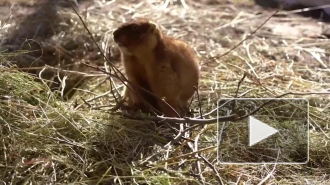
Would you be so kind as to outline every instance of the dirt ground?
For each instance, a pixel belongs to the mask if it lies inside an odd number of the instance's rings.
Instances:
[[[320,20],[326,22],[327,20],[316,19],[322,16],[320,11],[307,12],[303,14],[294,14],[294,12],[286,11],[282,11],[275,16],[261,29],[269,30],[270,34],[279,35],[283,37],[293,37],[298,38],[302,36],[311,37],[320,37],[323,35],[327,35],[328,24],[320,22]],[[259,26],[264,20],[266,18],[276,11],[276,5],[271,1],[263,2],[265,1],[244,0],[240,1],[236,0],[231,1],[221,0],[195,0],[191,2],[191,7],[197,11],[205,12],[210,9],[211,11],[218,10],[226,12],[234,11],[237,12],[244,12],[250,14],[252,20],[248,22],[250,28],[245,29],[251,30]],[[9,1],[5,0],[0,2],[0,19],[3,23],[5,21],[10,17],[20,17],[28,14],[35,10],[35,6],[37,2],[44,2],[39,0],[21,0]],[[96,12],[101,15],[109,12],[112,8],[108,7],[96,8],[97,6],[97,1],[84,0],[79,1],[79,9],[82,10],[93,7],[92,12]],[[235,32],[228,30],[229,31],[222,34],[225,36],[235,35]],[[253,15],[264,19],[252,18]],[[204,17],[200,17],[200,21],[202,21]],[[181,3],[175,2],[176,6]],[[223,18],[228,20],[228,17]],[[263,16],[256,16],[261,15]]]
[[[167,29],[173,26],[178,27],[180,22],[183,21],[189,25],[189,21],[195,25],[189,28],[190,34],[182,38],[188,38],[192,36],[197,40],[209,39],[205,35],[210,36],[210,39],[214,39],[219,42],[222,48],[231,48],[232,44],[228,44],[227,38],[236,38],[254,32],[267,18],[278,9],[274,8],[278,5],[272,1],[267,2],[255,0],[235,0],[231,1],[223,0],[194,0],[188,2],[195,13],[201,15],[193,20],[179,20],[173,19],[176,15],[175,11],[167,13],[157,20],[160,23]],[[291,40],[303,38],[325,38],[330,35],[330,28],[326,18],[322,20],[316,17],[322,16],[322,11],[314,11],[310,13],[297,14],[289,11],[281,11],[274,16],[254,34],[254,37],[278,39],[289,39]],[[0,19],[1,23],[8,22],[9,16],[13,19],[22,18],[35,10],[35,6],[36,2],[44,2],[39,0],[21,0],[9,1],[5,0],[0,2]],[[113,21],[114,17],[108,13],[114,8],[107,6],[98,7],[97,1],[85,0],[79,0],[79,10],[85,13],[88,12],[94,16],[100,16],[109,15],[109,21]],[[171,6],[181,6],[181,2],[174,2]],[[123,8],[125,3],[134,3],[134,0],[124,1]],[[219,11],[224,13],[216,17]],[[163,2],[154,1],[159,5]],[[201,26],[204,27],[201,34]],[[196,47],[208,47],[199,45]],[[224,22],[228,22],[223,25],[220,24]],[[272,57],[279,57],[274,54]],[[222,21],[216,20],[221,18]],[[114,29],[109,27],[109,30]],[[172,20],[170,23],[168,19]]]

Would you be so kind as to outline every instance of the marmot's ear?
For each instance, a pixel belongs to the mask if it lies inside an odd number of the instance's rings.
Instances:
[[[159,28],[158,29],[158,24],[150,20],[149,19],[150,29],[149,27],[149,32],[152,33],[156,32]]]

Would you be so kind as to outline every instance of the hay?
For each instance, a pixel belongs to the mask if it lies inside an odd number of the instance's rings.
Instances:
[[[200,127],[191,128],[187,139],[168,144],[173,137],[173,129],[167,124],[158,125],[149,121],[124,119],[116,113],[111,114],[107,111],[115,105],[114,98],[110,92],[110,82],[103,77],[94,78],[87,81],[83,89],[79,90],[72,100],[63,102],[53,93],[45,80],[15,70],[15,67],[0,65],[0,122],[1,132],[0,143],[0,179],[4,182],[14,184],[30,183],[35,184],[96,184],[100,183],[131,184],[203,184],[234,184],[257,184],[261,182],[269,184],[300,184],[305,183],[320,184],[329,183],[328,177],[330,161],[329,144],[329,95],[305,95],[310,101],[310,162],[306,165],[215,165],[217,154],[215,144],[217,140],[215,133],[217,129],[216,124],[210,124]],[[80,13],[86,17],[85,21],[98,42],[106,52],[115,52],[109,59],[113,62],[118,62],[118,54],[110,38],[112,30],[122,22],[132,17],[141,16],[154,19],[161,24],[166,34],[186,40],[194,47],[202,61],[202,76],[200,88],[200,96],[203,114],[213,110],[219,97],[230,98],[235,96],[239,81],[245,72],[248,75],[240,85],[237,97],[274,97],[290,91],[309,92],[322,92],[329,91],[329,73],[327,59],[328,39],[306,35],[283,35],[273,32],[274,28],[285,20],[305,24],[305,19],[292,15],[274,17],[252,37],[231,53],[220,58],[221,55],[243,39],[263,22],[271,12],[260,15],[253,14],[256,8],[248,4],[228,5],[220,1],[211,5],[198,1],[185,1],[193,9],[185,10],[180,3],[170,4],[162,10],[154,8],[162,5],[163,1],[147,1],[139,2],[131,0],[119,3],[115,1],[95,4],[89,8],[87,17],[82,8]],[[92,63],[101,66],[103,61],[81,23],[72,11],[67,10],[65,15],[69,17],[66,28],[42,42],[44,48],[63,48],[73,56],[77,57],[74,62],[88,60]],[[20,55],[24,51],[14,48],[15,53],[1,50],[1,63],[6,63],[10,57]],[[85,75],[95,75],[91,68],[68,68],[81,72]],[[236,147],[229,142],[222,146],[223,151]],[[240,158],[252,159],[251,154],[242,152]],[[247,132],[241,129],[239,133],[225,132],[229,134],[243,136]],[[194,111],[199,112],[198,102],[195,98],[193,105]],[[113,79],[119,92],[123,85]],[[5,32],[14,25],[9,25],[0,31]],[[205,118],[214,118],[217,113],[213,113]],[[316,28],[318,23],[308,20]],[[302,97],[292,94],[285,97]]]
[[[52,90],[61,92],[62,97],[69,100],[74,94],[76,89],[84,85],[91,77],[87,74],[93,71],[82,63],[92,63],[95,65],[103,65],[102,57],[98,53],[97,47],[94,45],[92,40],[79,22],[78,16],[72,10],[70,4],[65,1],[53,1],[43,0],[34,6],[28,16],[24,15],[15,17],[7,22],[7,26],[1,31],[3,39],[1,45],[1,51],[8,53],[20,50],[5,58],[6,62],[16,66],[23,71],[31,73],[44,79],[48,80],[48,84]],[[91,31],[97,33],[100,28],[91,26]],[[97,24],[104,27],[109,25],[102,25],[102,21]],[[100,41],[100,36],[95,35],[95,38]],[[54,68],[43,68],[47,65]],[[96,22],[93,18],[89,23]],[[80,74],[74,72],[76,71],[80,72]],[[79,7],[75,6],[76,10]]]

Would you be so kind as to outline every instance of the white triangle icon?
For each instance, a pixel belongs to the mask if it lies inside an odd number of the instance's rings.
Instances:
[[[249,146],[252,146],[270,136],[278,132],[276,129],[258,120],[251,116],[249,116]]]

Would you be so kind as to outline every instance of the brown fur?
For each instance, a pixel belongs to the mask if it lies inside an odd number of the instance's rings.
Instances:
[[[167,102],[181,116],[185,115],[183,109],[187,110],[188,102],[192,97],[195,91],[194,87],[198,87],[199,75],[199,62],[193,49],[183,41],[168,37],[164,35],[157,24],[149,20],[143,19],[139,19],[120,25],[113,33],[114,40],[118,45],[122,54],[122,60],[125,70],[126,77],[130,82],[138,85],[150,91]],[[179,116],[169,107],[164,103],[143,92],[139,91],[144,98],[148,102],[167,116],[174,117]],[[127,101],[127,104],[132,107],[141,105],[142,100],[127,88],[124,93],[124,97]]]

